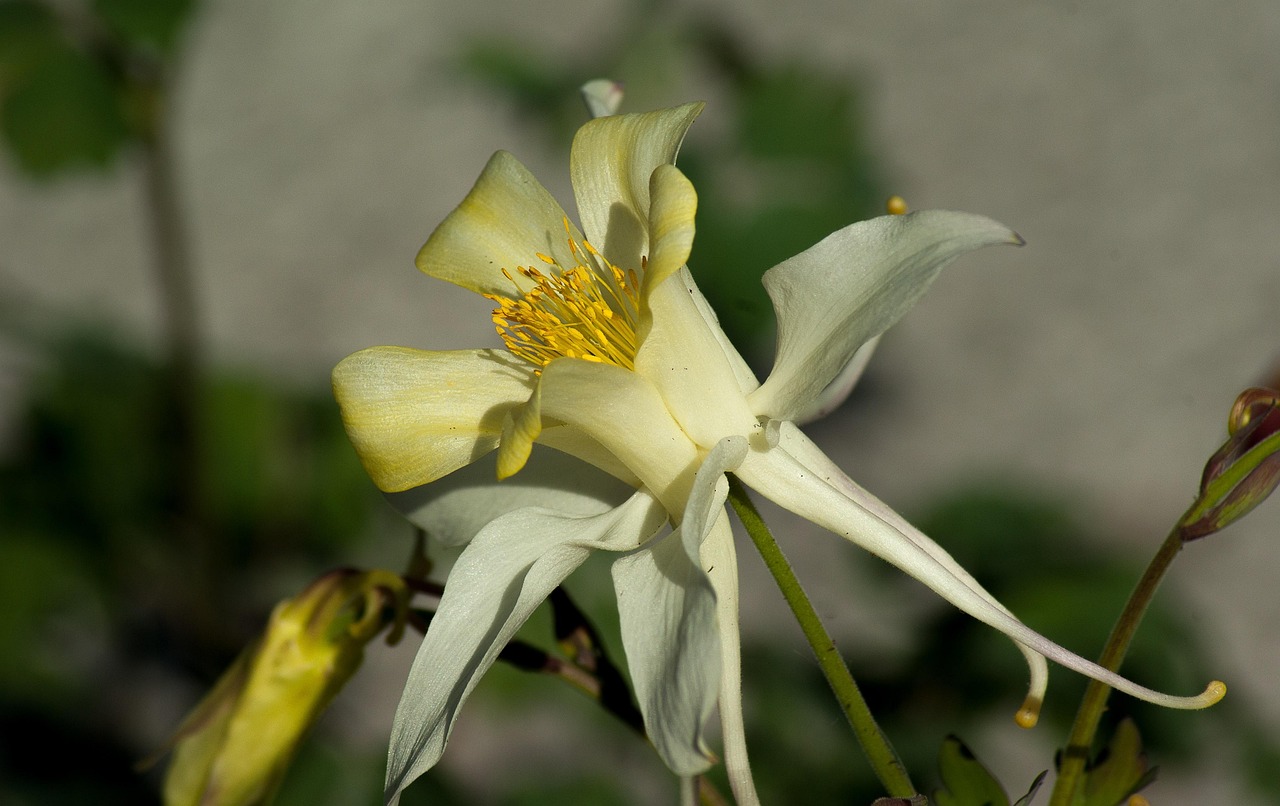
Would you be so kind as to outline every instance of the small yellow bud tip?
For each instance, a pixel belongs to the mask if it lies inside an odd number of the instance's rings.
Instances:
[[[1222,700],[1225,696],[1228,688],[1224,682],[1215,680],[1208,685],[1202,697],[1206,700],[1205,707],[1211,706]]]
[[[1021,727],[1025,729],[1033,728],[1038,722],[1039,717],[1042,704],[1042,700],[1038,698],[1028,697],[1015,715],[1015,722]]]
[[[903,215],[907,213],[909,209],[905,200],[901,196],[895,195],[886,200],[886,212],[891,215]]]

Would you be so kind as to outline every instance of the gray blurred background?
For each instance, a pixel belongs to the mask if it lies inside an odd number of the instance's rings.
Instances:
[[[953,489],[990,481],[1068,502],[1087,536],[1077,551],[1112,553],[1137,572],[1193,496],[1204,461],[1225,437],[1225,417],[1238,391],[1275,377],[1280,359],[1280,148],[1280,10],[1259,0],[1184,5],[1158,2],[816,2],[666,3],[644,12],[626,2],[487,3],[212,0],[201,5],[186,28],[173,99],[174,143],[190,231],[201,330],[211,364],[238,367],[286,384],[319,387],[342,356],[373,343],[445,348],[495,344],[486,301],[423,277],[412,266],[417,247],[466,192],[493,150],[510,149],[571,209],[563,136],[549,137],[521,108],[459,65],[475,42],[509,42],[513,58],[530,52],[569,75],[627,47],[620,37],[643,26],[652,49],[628,52],[626,111],[707,99],[687,146],[729,158],[730,88],[676,32],[710,19],[764,70],[800,63],[857,93],[859,130],[885,192],[901,194],[913,206],[983,212],[1025,236],[1025,248],[988,250],[962,258],[884,340],[867,378],[867,394],[810,433],[851,476],[909,517]],[[124,159],[105,171],[71,173],[40,183],[0,161],[0,293],[49,315],[111,323],[158,351],[162,337],[136,160]],[[1207,648],[1208,667],[1272,737],[1280,735],[1278,585],[1280,511],[1273,502],[1224,534],[1187,548],[1163,590]],[[894,588],[902,601],[861,596],[846,572],[856,550],[778,513],[769,513],[835,634],[892,646],[898,607],[919,610],[920,588]],[[380,752],[411,649],[371,651],[370,668],[336,706],[374,755]],[[505,741],[501,707],[481,705],[462,727],[443,764],[464,778],[514,767],[544,723],[529,717],[533,739]],[[1148,796],[1159,805],[1278,802],[1242,787],[1210,744],[1192,776],[1168,766]],[[1020,794],[1062,737],[1022,732],[1006,718],[965,737]],[[759,563],[744,559],[744,630],[802,646]],[[39,353],[10,338],[0,374],[3,445],[20,443],[22,398],[42,363]],[[640,768],[640,801],[667,799],[666,783],[641,748],[607,763]],[[191,691],[169,687],[166,703],[133,734],[159,740]],[[397,564],[401,548],[392,547],[353,549],[353,557]],[[1036,579],[1041,545],[1019,546],[1026,577]],[[566,764],[599,769],[579,751],[565,736]],[[1001,695],[1011,716],[1021,697],[1015,677]],[[1093,655],[1102,635],[1072,649]],[[757,756],[759,766],[785,765],[786,758]]]

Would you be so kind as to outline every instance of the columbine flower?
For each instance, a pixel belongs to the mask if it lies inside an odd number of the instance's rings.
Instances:
[[[672,163],[701,103],[654,112],[597,118],[581,128],[572,145],[571,174],[583,230],[579,230],[526,168],[507,152],[496,153],[459,207],[437,228],[417,257],[420,270],[493,299],[493,317],[506,348],[435,352],[379,346],[351,355],[334,369],[334,386],[350,436],[375,484],[391,493],[431,484],[417,518],[448,544],[464,545],[409,677],[395,720],[386,782],[389,800],[440,758],[459,708],[503,646],[539,603],[594,551],[616,552],[612,568],[625,651],[647,730],[667,766],[685,778],[708,768],[702,725],[718,699],[728,772],[739,803],[756,803],[747,762],[741,710],[736,559],[726,511],[727,471],[780,505],[844,537],[914,576],[959,608],[1015,639],[1029,661],[1032,687],[1019,719],[1033,724],[1048,676],[1043,654],[1135,696],[1174,707],[1202,707],[1222,696],[1217,686],[1197,698],[1175,698],[1144,689],[1067,651],[1024,626],[976,583],[946,552],[845,476],[794,424],[831,409],[851,388],[875,338],[917,301],[945,263],[985,245],[1022,243],[1015,233],[986,217],[933,210],[849,225],[763,276],[777,314],[779,335],[774,369],[762,385],[730,344],[685,266],[693,240],[696,196],[691,183]],[[558,451],[604,472],[588,483]],[[463,470],[495,449],[494,464]],[[531,453],[535,442],[556,450]]]

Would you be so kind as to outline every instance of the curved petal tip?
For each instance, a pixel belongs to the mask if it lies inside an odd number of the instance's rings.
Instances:
[[[1041,698],[1029,696],[1015,715],[1015,722],[1021,727],[1025,729],[1033,728],[1037,724],[1043,702]]]

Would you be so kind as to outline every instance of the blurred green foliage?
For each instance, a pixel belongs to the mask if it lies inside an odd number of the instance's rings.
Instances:
[[[86,167],[102,168],[112,164],[128,143],[148,136],[152,125],[150,107],[169,61],[175,55],[183,29],[195,6],[194,0],[97,0],[82,5],[24,0],[5,0],[0,3],[0,134],[19,167],[35,178],[46,177]]]
[[[195,0],[92,0],[92,10],[110,33],[126,43],[131,49],[150,51],[158,55],[168,57],[178,49],[180,36],[196,5]]]
[[[86,329],[57,334],[38,347],[16,440],[0,463],[0,726],[0,802],[49,804],[115,801],[85,799],[82,790],[110,782],[125,804],[154,798],[149,784],[132,772],[132,764],[153,748],[138,748],[122,714],[130,697],[146,696],[126,682],[142,672],[168,684],[204,689],[259,628],[271,603],[302,579],[347,560],[381,503],[350,449],[326,385],[307,392],[285,389],[245,374],[214,374],[202,385],[201,459],[206,480],[200,524],[183,524],[173,508],[182,480],[174,469],[167,420],[166,367],[103,330]],[[67,753],[54,747],[77,747],[94,760],[67,774]]]

